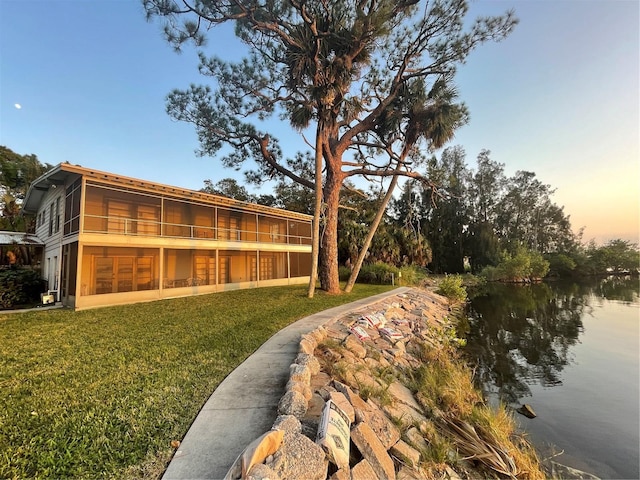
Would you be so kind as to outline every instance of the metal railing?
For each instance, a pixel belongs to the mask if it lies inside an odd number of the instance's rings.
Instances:
[[[95,215],[85,215],[83,233],[96,233],[129,235],[176,238],[184,238],[200,240],[226,240],[248,242],[272,243],[302,245],[311,245],[311,236],[264,232],[252,230],[183,224],[121,217],[114,217]]]

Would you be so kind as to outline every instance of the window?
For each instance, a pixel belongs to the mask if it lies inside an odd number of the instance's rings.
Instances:
[[[109,247],[85,247],[83,251],[82,278],[83,282],[81,295],[89,295],[150,290],[157,288],[158,280],[159,251],[157,249],[143,248]]]
[[[80,178],[71,185],[67,187],[65,194],[64,220],[63,235],[68,235],[79,231],[80,217],[81,189],[82,182]]]
[[[60,228],[60,198],[59,196],[56,200],[55,205],[55,220],[54,231],[55,233],[59,232]]]
[[[50,204],[49,225],[49,229],[48,233],[50,237],[53,233],[54,217],[54,204],[52,203]]]

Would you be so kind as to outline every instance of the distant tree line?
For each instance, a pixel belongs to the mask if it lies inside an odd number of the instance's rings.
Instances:
[[[551,199],[555,189],[540,181],[532,171],[519,171],[509,178],[505,173],[505,165],[490,159],[490,151],[484,150],[478,154],[475,169],[467,166],[465,150],[459,146],[444,149],[440,157],[432,156],[427,163],[426,177],[433,179],[433,185],[411,180],[405,183],[398,198],[392,200],[369,250],[366,263],[382,262],[398,267],[413,265],[424,267],[435,273],[482,273],[490,279],[524,279],[551,276],[563,277],[634,271],[640,266],[640,256],[637,245],[621,239],[613,240],[603,246],[582,243],[582,233],[573,233],[569,215]],[[355,261],[385,192],[383,188],[364,191],[348,183],[341,196],[338,243],[340,264],[350,266]],[[214,184],[208,179],[203,190],[239,199],[311,214],[313,210],[313,191],[283,179],[276,184],[272,194],[254,196],[234,179],[224,179]],[[299,164],[302,171],[311,167]]]

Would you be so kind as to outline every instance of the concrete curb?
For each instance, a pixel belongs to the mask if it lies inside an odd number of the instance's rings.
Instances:
[[[370,297],[308,316],[286,327],[274,335],[223,380],[202,408],[173,457],[163,476],[163,480],[222,479],[238,456],[250,442],[270,429],[277,416],[277,405],[285,390],[285,386],[289,378],[289,367],[294,361],[298,352],[300,336],[347,313],[370,305],[389,297],[409,291],[409,287],[401,287],[388,292]]]

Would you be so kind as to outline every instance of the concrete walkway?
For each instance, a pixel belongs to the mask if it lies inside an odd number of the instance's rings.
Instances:
[[[285,390],[285,386],[289,378],[289,368],[297,356],[300,336],[322,325],[351,311],[362,308],[391,296],[406,292],[410,288],[402,287],[395,290],[327,310],[304,318],[278,332],[225,378],[204,405],[172,459],[163,477],[166,480],[222,479],[238,456],[250,442],[270,429],[277,416],[277,406]]]

